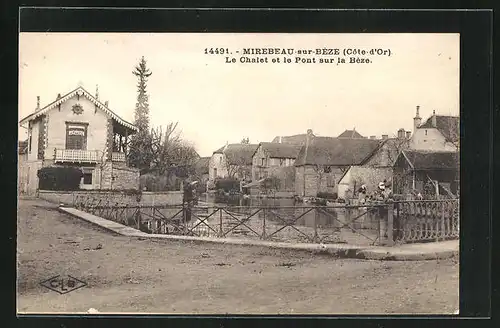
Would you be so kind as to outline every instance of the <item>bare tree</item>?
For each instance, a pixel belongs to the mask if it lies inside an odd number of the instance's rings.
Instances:
[[[167,174],[168,175],[174,171],[182,168],[183,170],[190,171],[194,166],[199,157],[193,145],[181,139],[181,134],[176,130],[179,123],[169,123],[166,127],[164,132],[161,126],[151,130],[151,139],[150,150],[152,154],[152,163],[151,168],[156,170],[161,175]]]
[[[243,156],[239,157],[232,156],[228,158],[226,157],[228,173],[228,177],[233,178],[237,178],[244,179],[250,176],[251,176],[251,165],[248,164],[246,159]]]
[[[460,145],[460,122],[458,117],[448,116],[447,118],[442,121],[442,132],[444,135],[446,139],[446,141],[456,147],[456,150],[459,151]]]

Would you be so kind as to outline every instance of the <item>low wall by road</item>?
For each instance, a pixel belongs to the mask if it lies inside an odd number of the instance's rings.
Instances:
[[[109,201],[109,203],[115,203],[137,205],[138,203],[136,195],[130,194],[120,191],[67,191],[50,191],[40,190],[38,193],[38,197],[47,201],[59,204],[64,204],[68,206],[73,206],[78,198],[89,197],[97,199],[102,199],[103,204]],[[139,204],[144,205],[175,205],[182,204],[182,199],[183,195],[181,191],[169,191],[167,192],[142,192]]]

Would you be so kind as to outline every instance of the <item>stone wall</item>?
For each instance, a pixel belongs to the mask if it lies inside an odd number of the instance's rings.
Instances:
[[[99,199],[102,199],[102,205],[109,201],[110,204],[120,203],[121,204],[137,205],[138,204],[136,196],[119,191],[101,191],[97,190],[65,192],[66,191],[48,191],[40,190],[38,193],[38,197],[53,203],[73,206],[77,197],[91,197]],[[139,204],[144,205],[178,205],[182,204],[182,192],[178,191],[174,191],[170,192],[142,192]]]
[[[325,172],[323,167],[317,168],[311,165],[302,166],[296,167],[295,180],[295,187],[296,195],[304,197],[316,197],[318,192],[328,192],[330,193],[337,192],[337,181],[343,173],[340,167],[330,167],[330,172]]]
[[[392,181],[392,168],[377,168],[357,166],[352,166],[344,176],[339,183],[338,190],[338,197],[345,199],[348,190],[353,191],[359,188],[362,184],[366,185],[368,193],[369,193],[377,189],[379,183],[385,180]]]
[[[123,189],[139,189],[140,185],[140,173],[138,169],[126,167],[124,163],[115,163],[108,161],[103,165],[102,170],[101,189],[114,189],[118,190]]]

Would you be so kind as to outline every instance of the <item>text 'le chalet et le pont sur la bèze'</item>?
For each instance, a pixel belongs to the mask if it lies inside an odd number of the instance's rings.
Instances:
[[[218,55],[224,58],[224,62],[228,64],[330,64],[372,64],[375,57],[390,57],[392,54],[390,49],[374,48],[365,49],[361,48],[327,48],[305,49],[283,48],[245,48],[233,51],[228,48],[222,47],[215,48],[204,48],[204,55]]]

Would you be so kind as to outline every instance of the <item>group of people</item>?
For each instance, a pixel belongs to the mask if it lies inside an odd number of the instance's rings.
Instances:
[[[358,189],[358,200],[362,205],[368,201],[383,201],[392,198],[392,192],[390,184],[387,183],[387,180],[383,180],[385,181],[379,183],[377,188],[369,194],[365,183]]]

